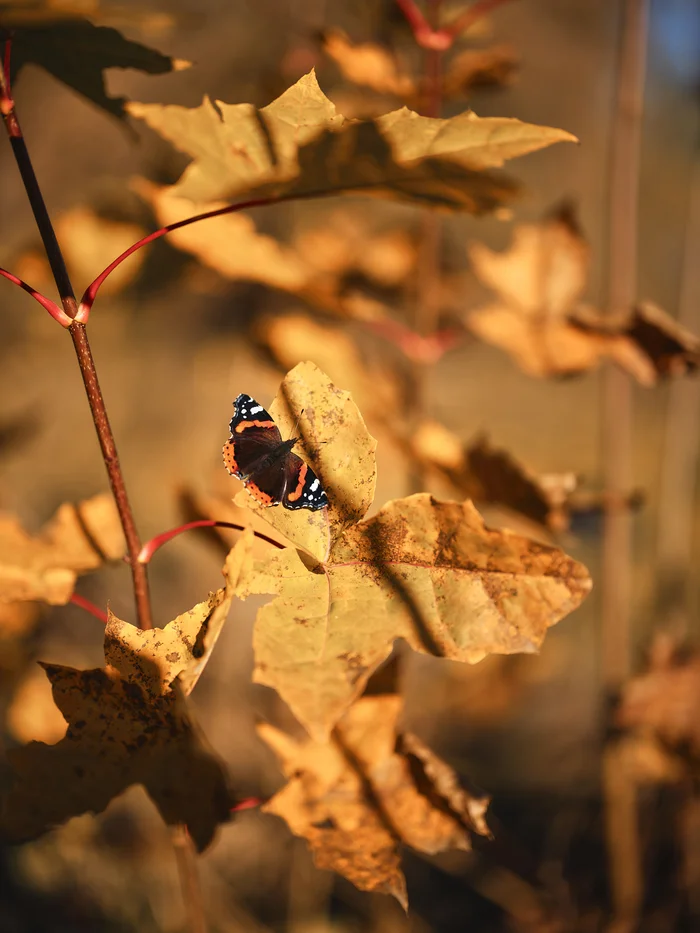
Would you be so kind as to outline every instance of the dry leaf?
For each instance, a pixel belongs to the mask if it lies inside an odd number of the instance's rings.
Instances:
[[[516,190],[514,184],[485,171],[502,166],[505,161],[561,141],[576,139],[565,131],[526,124],[511,118],[479,118],[470,111],[446,120],[423,117],[404,108],[367,123],[347,121],[322,92],[312,71],[261,111],[249,104],[231,105],[206,99],[199,108],[190,110],[177,106],[129,104],[129,112],[144,121],[193,159],[176,186],[176,194],[200,201],[267,195],[282,196],[314,196],[340,192],[361,191],[479,213],[493,209],[512,198]]]
[[[250,217],[243,214],[228,214],[182,228],[169,234],[169,242],[176,247],[193,254],[201,261],[228,279],[258,281],[295,294],[303,292],[309,285],[312,278],[312,270],[294,251],[268,236],[259,233]],[[142,179],[137,179],[132,186],[151,206],[160,225],[168,225],[197,213],[213,210],[225,206],[223,202],[200,203],[193,207],[192,201],[174,194],[171,187],[158,186]]]
[[[258,726],[259,734],[276,753],[289,783],[263,808],[284,818],[294,833],[307,839],[317,867],[339,872],[359,888],[393,895],[407,908],[406,883],[400,867],[399,845],[406,844],[420,851],[432,854],[450,849],[471,849],[471,832],[489,835],[484,817],[489,798],[473,796],[461,787],[453,770],[410,733],[400,733],[396,727],[403,703],[399,696],[368,696],[357,701],[338,723],[329,744],[309,740],[300,743],[269,725]]]
[[[258,232],[252,219],[245,214],[228,214],[173,231],[168,238],[172,245],[195,256],[199,261],[229,280],[256,281],[287,292],[310,304],[343,317],[364,317],[364,313],[357,314],[343,293],[345,277],[360,273],[381,285],[393,285],[403,280],[415,261],[415,249],[406,234],[399,231],[372,237],[372,250],[366,249],[369,232],[366,224],[353,223],[346,214],[343,221],[336,215],[325,218],[322,228],[302,234],[292,246],[287,246],[268,236]],[[168,187],[161,187],[137,178],[131,187],[151,205],[160,226],[169,225],[192,215],[218,209],[224,202],[196,203],[177,195]]]
[[[458,54],[451,60],[443,79],[443,98],[448,99],[467,95],[475,88],[511,85],[514,81],[519,69],[519,58],[513,49],[508,46],[492,46],[485,49],[468,49]]]
[[[358,406],[369,418],[373,415],[384,420],[386,412],[395,411],[400,402],[401,392],[398,382],[387,368],[371,367],[349,334],[337,327],[321,324],[302,314],[280,316],[267,316],[260,320],[255,331],[258,338],[285,372],[304,359],[309,359],[323,371],[328,372],[334,383],[346,386]]]
[[[0,516],[0,602],[23,600],[39,600],[54,604],[64,604],[70,600],[77,575],[97,568],[106,560],[117,560],[125,553],[125,544],[117,511],[111,496],[104,493],[77,505],[63,504],[53,518],[37,536],[33,537],[23,530],[16,518],[10,515]]]
[[[9,841],[30,840],[77,814],[103,811],[111,799],[136,782],[144,785],[167,824],[185,823],[199,851],[210,844],[218,824],[228,820],[232,803],[224,770],[209,749],[188,714],[183,695],[194,686],[224,620],[250,539],[246,536],[232,552],[225,566],[226,586],[161,629],[142,631],[110,614],[105,636],[105,668],[79,670],[58,665],[42,664],[51,683],[54,700],[68,724],[66,737],[53,746],[36,741],[8,753],[14,782],[2,800],[0,831]]]
[[[499,504],[555,532],[565,531],[569,527],[573,506],[572,497],[577,487],[577,476],[573,473],[536,475],[507,451],[492,447],[485,436],[478,437],[468,445],[463,445],[459,438],[442,425],[433,421],[423,421],[413,435],[407,451],[424,465],[436,470],[443,476],[463,495],[482,503]]]
[[[268,409],[284,437],[301,436],[299,447],[320,479],[330,501],[329,508],[319,511],[300,510],[291,512],[280,507],[266,508],[260,505],[243,489],[236,498],[236,504],[246,506],[266,520],[275,530],[320,561],[327,559],[332,544],[344,529],[364,516],[373,501],[376,478],[375,455],[376,441],[369,433],[357,407],[348,392],[339,390],[319,368],[310,362],[302,362],[287,374],[275,399]]]
[[[618,725],[654,734],[670,746],[686,748],[696,757],[700,755],[700,657],[696,653],[684,658],[677,656],[675,642],[662,634],[657,636],[652,648],[649,669],[628,681],[623,689],[616,717]]]
[[[114,28],[95,25],[84,18],[85,5],[67,2],[31,3],[17,1],[0,3],[0,28],[12,30],[11,80],[13,85],[25,65],[34,64],[43,68],[59,80],[114,116],[124,118],[126,98],[110,96],[107,92],[104,71],[109,68],[134,69],[145,73],[158,75],[187,67],[188,63],[177,60],[125,37]]]
[[[374,43],[353,44],[344,33],[338,30],[328,30],[323,37],[324,51],[334,60],[347,80],[383,94],[392,94],[404,99],[410,99],[416,95],[416,87],[414,80],[401,69],[394,56],[386,48]]]
[[[505,252],[497,253],[480,244],[471,244],[469,254],[476,276],[497,293],[499,301],[466,313],[465,323],[480,338],[508,352],[527,374],[540,377],[570,375],[590,370],[607,357],[629,372],[643,385],[652,385],[661,377],[682,374],[694,370],[700,363],[700,340],[681,328],[661,310],[652,305],[643,305],[618,318],[605,317],[578,304],[588,276],[589,251],[569,208],[563,208],[537,225],[523,225],[515,228],[512,246]]]
[[[323,739],[364,688],[370,676],[389,655],[396,638],[404,638],[417,651],[474,663],[490,653],[536,652],[548,628],[579,605],[591,587],[586,569],[557,549],[546,547],[512,533],[487,530],[472,503],[440,502],[425,493],[388,503],[373,517],[344,529],[336,524],[327,558],[319,555],[325,540],[319,535],[312,565],[304,555],[287,549],[244,568],[237,595],[273,593],[278,597],[259,611],[254,636],[256,662],[255,679],[276,689],[312,736]],[[341,425],[336,425],[333,444],[357,458],[356,441],[351,447]],[[364,482],[358,486],[356,517],[369,506]],[[333,506],[335,473],[323,473],[325,487]],[[350,480],[355,473],[350,455],[337,461]],[[322,422],[324,402],[318,397],[314,405],[314,418]],[[293,528],[286,531],[287,537],[297,542]],[[300,393],[297,408],[306,404]]]
[[[610,355],[617,363],[627,370],[643,385],[652,386],[661,378],[672,378],[694,373],[700,365],[700,339],[680,325],[659,307],[650,302],[643,302],[633,308],[629,314],[608,320],[585,309],[580,309],[570,318],[572,326],[586,334],[601,335],[609,340],[611,346]]]

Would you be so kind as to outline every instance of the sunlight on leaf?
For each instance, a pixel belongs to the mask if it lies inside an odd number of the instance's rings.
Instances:
[[[33,537],[24,531],[15,517],[7,514],[0,516],[0,601],[39,600],[53,604],[64,604],[70,601],[77,575],[97,568],[106,560],[117,560],[125,553],[125,544],[117,510],[111,495],[103,494],[76,505],[63,504],[53,518],[38,535]]]
[[[370,676],[390,654],[395,640],[402,637],[418,652],[474,663],[491,653],[536,652],[550,627],[578,606],[590,590],[591,582],[586,569],[556,548],[547,547],[510,532],[487,529],[471,502],[438,502],[426,493],[387,503],[377,515],[350,527],[335,541],[329,558],[318,567],[308,567],[299,553],[288,549],[245,567],[236,595],[274,593],[278,597],[259,610],[254,637],[256,681],[275,687],[310,734],[321,741],[365,687]]]
[[[489,800],[485,797],[472,795],[461,787],[454,771],[411,733],[400,731],[397,722],[402,710],[402,698],[392,695],[363,697],[339,721],[330,742],[298,741],[268,725],[258,726],[258,733],[277,755],[288,782],[263,809],[282,817],[296,835],[306,838],[318,867],[338,872],[361,889],[393,895],[407,909],[406,883],[400,867],[400,845],[408,845],[419,851],[432,854],[453,849],[470,850],[472,833],[489,835],[484,816]]]
[[[285,378],[275,399],[268,409],[281,431],[283,438],[292,436],[294,431],[302,438],[297,448],[302,456],[306,457],[323,484],[330,502],[328,509],[314,512],[308,510],[288,511],[281,506],[266,508],[256,503],[247,492],[241,491],[236,498],[236,504],[248,506],[288,539],[320,561],[326,560],[332,544],[344,529],[364,516],[373,501],[376,479],[375,453],[376,442],[369,433],[358,409],[349,394],[336,388],[328,377],[312,363],[304,362],[295,367]]]
[[[161,629],[143,631],[110,615],[105,634],[105,668],[78,670],[60,665],[42,664],[53,689],[54,701],[68,724],[66,736],[53,746],[36,741],[9,753],[13,783],[2,799],[0,831],[10,841],[30,840],[71,817],[86,812],[102,812],[112,799],[134,783],[143,783],[167,824],[185,823],[199,851],[210,843],[218,825],[230,819],[231,797],[225,772],[190,718],[183,695],[194,686],[225,619],[242,564],[250,544],[250,535],[242,538],[225,565],[226,587]]]
[[[478,243],[469,246],[469,256],[477,277],[496,292],[499,300],[465,313],[465,323],[477,336],[509,353],[524,372],[537,377],[572,375],[592,369],[608,358],[627,371],[643,385],[653,386],[659,379],[694,371],[700,364],[700,340],[680,326],[662,310],[648,303],[607,317],[579,303],[587,281],[590,262],[589,249],[581,234],[575,217],[568,207],[555,212],[539,224],[516,226],[511,247],[499,254]]]
[[[238,198],[244,196],[312,196],[349,191],[372,193],[478,213],[492,210],[512,198],[517,191],[513,183],[484,171],[502,166],[505,161],[574,137],[565,131],[530,125],[512,118],[479,118],[470,111],[445,120],[422,117],[404,107],[373,122],[346,121],[319,87],[312,71],[261,111],[248,104],[233,105],[205,100],[198,109],[133,103],[127,109],[194,159],[176,186],[176,193],[198,201]]]

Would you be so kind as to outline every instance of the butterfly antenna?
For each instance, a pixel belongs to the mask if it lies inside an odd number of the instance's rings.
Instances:
[[[295,437],[297,436],[297,431],[300,421],[301,417],[303,414],[305,409],[301,409],[301,410],[298,415],[292,432],[292,436]]]

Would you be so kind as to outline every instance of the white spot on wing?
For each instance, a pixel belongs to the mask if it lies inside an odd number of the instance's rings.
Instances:
[[[251,408],[250,411],[251,414],[255,414],[261,411],[263,411],[263,407],[259,405],[255,405],[257,406]]]
[[[310,490],[311,492],[315,492],[319,485],[319,480],[317,477],[312,484],[311,483]]]

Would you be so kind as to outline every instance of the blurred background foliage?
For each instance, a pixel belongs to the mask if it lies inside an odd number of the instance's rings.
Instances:
[[[405,860],[413,912],[408,920],[389,898],[359,894],[348,883],[313,868],[305,846],[276,818],[249,811],[225,829],[199,863],[211,931],[543,931],[602,929],[609,909],[600,780],[605,700],[600,683],[598,601],[595,591],[582,608],[551,632],[539,656],[491,657],[473,668],[415,655],[407,659],[403,682],[409,727],[493,796],[499,845],[472,853]],[[230,280],[163,239],[124,265],[97,302],[90,324],[91,339],[137,520],[144,539],[180,522],[182,515],[211,508],[201,496],[231,497],[234,484],[220,463],[233,398],[242,390],[268,403],[286,369],[304,357],[314,359],[339,385],[351,389],[379,441],[377,505],[412,490],[416,463],[390,431],[401,420],[412,369],[395,345],[352,320],[334,320],[306,301],[257,281]],[[607,0],[525,0],[502,6],[468,42],[511,46],[520,66],[504,86],[473,89],[466,103],[481,116],[507,116],[566,129],[581,140],[517,160],[509,169],[528,189],[509,219],[443,216],[442,279],[448,292],[444,327],[487,296],[469,266],[466,246],[474,239],[501,250],[510,243],[513,223],[535,222],[564,199],[574,202],[593,257],[585,300],[603,308],[607,242],[608,163],[619,24],[618,5]],[[140,21],[141,3],[124,1],[109,22],[194,67],[162,77],[110,71],[109,89],[134,100],[199,105],[203,96],[264,106],[313,66],[325,93],[349,116],[390,111],[397,101],[351,86],[323,49],[322,31],[341,28],[356,42],[385,42],[417,70],[421,55],[392,0],[267,0],[239,3],[174,0]],[[184,925],[170,838],[141,789],[134,788],[98,818],[81,817],[33,844],[0,853],[0,931],[177,931]],[[28,145],[79,291],[118,252],[156,224],[138,176],[159,184],[175,182],[186,161],[148,129],[120,124],[35,67],[25,69],[15,93]],[[6,285],[0,314],[0,505],[36,530],[62,501],[82,499],[106,489],[106,478],[73,354],[65,335],[22,294]],[[642,147],[638,293],[677,315],[692,272],[684,258],[700,247],[697,213],[700,62],[700,9],[694,0],[652,2]],[[538,475],[576,473],[588,490],[600,490],[599,371],[557,382],[529,378],[497,349],[465,336],[423,372],[423,410],[466,444],[482,432]],[[411,320],[417,287],[416,247],[423,217],[417,209],[354,197],[251,211],[257,228],[350,280],[370,299],[389,303],[398,319]],[[698,639],[698,580],[659,561],[660,528],[667,519],[659,505],[670,392],[675,405],[693,405],[696,390],[636,389],[634,476],[646,504],[634,516],[634,651],[640,660],[654,630],[682,617],[683,635]],[[243,791],[265,797],[282,783],[272,755],[255,736],[256,720],[289,726],[290,717],[272,691],[250,684],[252,623],[257,604],[238,603],[193,701],[202,728]],[[3,637],[0,665],[5,744],[61,735],[36,659],[84,667],[102,664],[102,626],[75,606],[28,611]],[[642,801],[648,888],[642,930],[697,929],[700,922],[700,816],[683,782],[651,784]],[[162,625],[219,585],[222,544],[192,535],[176,539],[150,565],[156,620]],[[0,145],[0,262],[40,288],[51,288],[32,218],[7,145]],[[497,506],[487,506],[486,519],[561,544],[599,578],[601,524],[595,509],[573,518],[570,529],[553,531]],[[133,615],[127,572],[117,566],[80,581],[79,592],[125,619]],[[426,488],[440,495],[455,495],[443,474],[421,471]],[[697,564],[698,502],[681,504],[691,521],[692,563]],[[345,335],[358,346],[360,362],[342,356]],[[694,298],[685,299],[699,326],[696,273]],[[445,116],[465,109],[460,100],[446,105]]]

